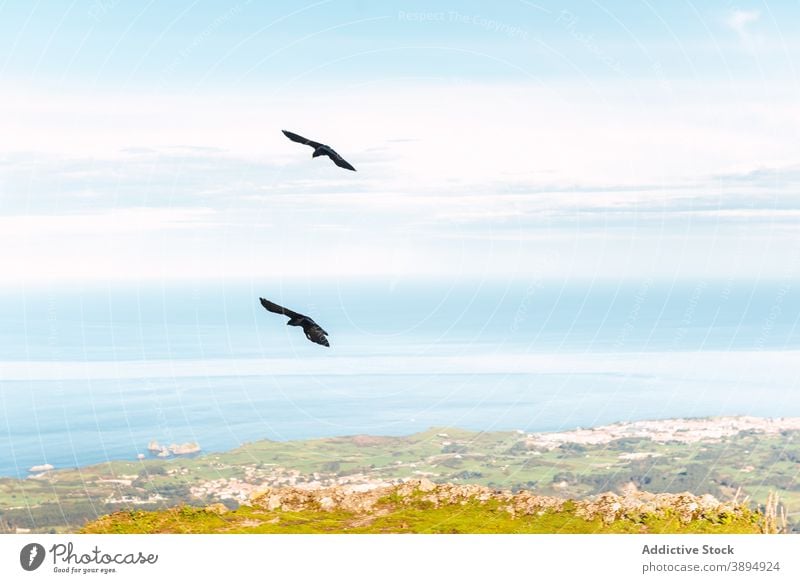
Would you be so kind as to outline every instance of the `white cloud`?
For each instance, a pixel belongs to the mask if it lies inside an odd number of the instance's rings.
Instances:
[[[369,374],[403,375],[411,371],[415,374],[618,374],[651,376],[673,382],[685,380],[686,375],[706,371],[715,382],[763,381],[765,369],[771,371],[773,377],[796,383],[796,364],[799,353],[791,350],[749,351],[748,350],[680,352],[642,352],[632,356],[623,352],[574,354],[566,351],[542,354],[520,353],[496,354],[481,354],[469,353],[457,356],[414,356],[304,357],[302,371],[307,377],[336,375]],[[296,376],[298,372],[297,359],[267,357],[256,359],[109,361],[80,362],[76,361],[47,362],[43,361],[0,361],[0,376],[7,380],[123,379],[251,376]]]
[[[726,25],[737,34],[745,47],[749,50],[753,50],[760,41],[760,38],[752,30],[752,25],[760,20],[761,14],[760,10],[751,10],[733,9],[726,18]]]
[[[215,213],[214,209],[200,207],[182,208],[160,208],[132,207],[108,211],[54,215],[55,214],[0,215],[0,233],[5,237],[21,240],[31,237],[46,236],[50,237],[73,236],[96,236],[112,234],[139,233],[169,229],[193,229],[198,227],[211,225],[210,219]]]
[[[733,9],[727,19],[728,26],[740,34],[747,32],[747,28],[750,23],[758,21],[760,18],[761,14],[759,10],[749,10]]]
[[[24,94],[0,114],[0,207],[0,244],[15,251],[5,262],[0,279],[123,278],[289,275],[491,275],[523,271],[540,260],[542,245],[528,243],[543,234],[571,262],[554,267],[561,274],[601,273],[610,275],[650,268],[654,252],[681,274],[701,272],[709,262],[723,270],[737,262],[774,271],[783,258],[774,252],[767,259],[759,249],[741,251],[729,242],[768,237],[777,220],[796,220],[800,202],[786,187],[796,181],[796,138],[800,128],[793,88],[730,86],[675,82],[671,90],[640,83],[604,85],[444,85],[366,88],[355,103],[350,92],[256,99],[251,96],[124,96]],[[281,136],[284,127],[328,142],[360,168],[358,173],[344,173]],[[720,221],[722,242],[712,252],[687,254],[661,244],[678,229],[688,245],[704,245],[709,221]],[[637,229],[635,246],[614,240],[615,229]],[[730,223],[747,219],[748,233],[735,232]]]
[[[359,100],[352,100],[352,91],[331,91],[321,95],[129,95],[82,93],[51,95],[43,91],[0,87],[0,128],[0,154],[23,151],[116,161],[132,155],[125,148],[144,147],[163,152],[177,143],[218,148],[230,156],[249,161],[255,169],[262,166],[286,170],[290,180],[362,185],[365,180],[379,180],[388,190],[440,192],[490,183],[500,188],[521,178],[542,185],[635,184],[724,171],[746,165],[775,165],[794,145],[799,126],[794,89],[773,86],[767,96],[763,86],[712,85],[703,83],[674,83],[672,92],[644,83],[534,85],[530,84],[434,84],[414,87],[380,86],[359,89]],[[288,142],[279,131],[285,128],[328,142],[355,164],[360,174],[352,176],[331,175],[306,149]],[[410,142],[389,142],[400,137],[413,138]]]

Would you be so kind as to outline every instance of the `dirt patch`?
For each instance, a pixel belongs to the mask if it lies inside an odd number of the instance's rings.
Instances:
[[[393,511],[388,507],[376,507],[370,515],[361,516],[348,522],[347,526],[350,528],[359,528],[368,526],[378,518],[389,514]]]

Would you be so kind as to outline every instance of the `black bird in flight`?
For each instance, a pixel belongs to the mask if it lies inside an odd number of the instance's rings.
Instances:
[[[321,345],[328,347],[329,343],[326,337],[328,333],[317,324],[310,318],[306,316],[292,311],[263,298],[259,298],[263,307],[270,312],[284,315],[290,318],[286,325],[295,326],[301,326],[308,340]]]
[[[311,157],[314,158],[320,156],[327,156],[338,166],[353,171],[357,170],[345,160],[334,150],[330,146],[309,140],[297,134],[284,130],[282,130],[285,136],[291,140],[306,145],[310,146],[315,149]]]

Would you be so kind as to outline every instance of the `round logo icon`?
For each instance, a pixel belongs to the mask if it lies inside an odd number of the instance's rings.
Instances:
[[[40,567],[44,560],[46,555],[44,547],[37,543],[30,543],[23,547],[20,553],[20,563],[23,569],[27,571],[33,571]]]

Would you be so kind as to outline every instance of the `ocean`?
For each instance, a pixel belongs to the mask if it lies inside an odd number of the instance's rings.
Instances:
[[[5,289],[0,298],[0,476],[26,476],[31,466],[48,463],[60,469],[118,459],[135,459],[153,438],[163,444],[197,441],[205,452],[225,450],[259,439],[282,440],[357,434],[403,435],[440,425],[479,430],[560,431],[629,420],[718,415],[800,416],[798,367],[800,292],[789,280],[656,280],[622,281],[528,280],[517,278],[500,281],[318,281],[205,281],[174,283],[142,282]],[[260,295],[314,318],[330,333],[331,349],[308,343],[300,329],[285,326],[285,318],[265,312],[257,302]]]

